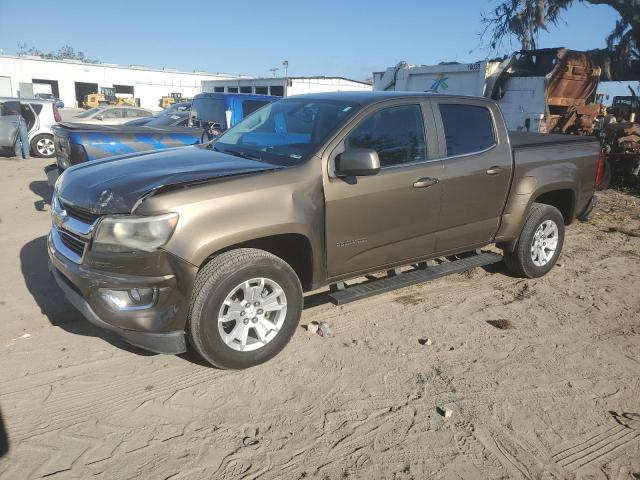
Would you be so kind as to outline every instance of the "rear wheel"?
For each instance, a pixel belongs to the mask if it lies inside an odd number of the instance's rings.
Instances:
[[[51,158],[55,156],[55,147],[53,137],[52,135],[45,134],[41,134],[34,137],[31,141],[31,149],[34,155],[44,158]]]
[[[189,315],[189,335],[191,343],[201,356],[211,364],[221,368],[238,369],[254,366],[271,359],[285,347],[293,334],[301,316],[302,304],[302,290],[298,277],[290,266],[280,258],[262,250],[252,249],[238,249],[221,254],[209,262],[198,274],[194,288]]]
[[[543,276],[553,268],[562,250],[564,238],[564,219],[559,210],[549,205],[534,203],[528,212],[526,220],[518,240],[504,247],[504,261],[509,270],[522,277],[534,278]]]

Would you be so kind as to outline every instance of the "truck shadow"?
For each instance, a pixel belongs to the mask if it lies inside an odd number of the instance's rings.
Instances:
[[[0,459],[7,454],[9,450],[9,441],[4,422],[1,410],[0,411]]]
[[[51,200],[53,192],[53,187],[49,185],[47,181],[34,181],[29,184],[30,190],[37,195],[41,197],[41,199],[34,202],[34,206],[37,211],[46,211],[45,205],[51,205]]]
[[[47,317],[51,324],[75,335],[92,336],[98,337],[117,347],[136,354],[146,356],[155,354],[134,347],[110,332],[93,326],[70,304],[51,276],[48,269],[48,258],[46,237],[42,236],[31,241],[23,246],[20,252],[20,258],[21,270],[27,287],[43,314]]]

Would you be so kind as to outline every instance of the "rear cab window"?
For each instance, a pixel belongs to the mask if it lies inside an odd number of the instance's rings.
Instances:
[[[205,96],[201,97],[197,97],[193,100],[190,113],[191,117],[191,121],[194,126],[202,127],[206,126],[208,122],[219,123],[223,129],[226,129],[226,123],[225,102],[223,99]]]
[[[496,139],[492,115],[488,108],[483,106],[452,103],[439,103],[439,108],[445,135],[447,153],[447,157],[466,155],[485,151],[496,145]]]

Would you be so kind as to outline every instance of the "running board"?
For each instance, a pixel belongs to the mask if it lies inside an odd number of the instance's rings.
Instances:
[[[443,277],[451,274],[464,272],[470,269],[500,262],[503,257],[497,253],[487,252],[424,268],[418,268],[398,274],[393,274],[380,279],[348,287],[343,287],[333,291],[328,294],[329,299],[336,305],[341,305],[398,289]]]

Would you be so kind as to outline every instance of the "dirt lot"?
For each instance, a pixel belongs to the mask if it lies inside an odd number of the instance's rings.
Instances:
[[[639,479],[640,471],[640,199],[612,191],[604,193],[594,221],[570,226],[560,264],[545,278],[527,281],[509,276],[501,266],[477,270],[341,307],[332,306],[321,292],[307,297],[302,324],[326,319],[336,335],[326,339],[300,328],[284,353],[269,363],[245,372],[220,371],[201,364],[194,355],[168,356],[146,354],[89,325],[70,307],[48,276],[45,237],[49,223],[49,193],[41,160],[22,161],[0,158],[3,179],[0,191],[0,321],[0,405],[11,450],[0,461],[0,478],[199,479],[265,478],[504,479]],[[444,419],[435,407],[452,409],[452,417]]]

